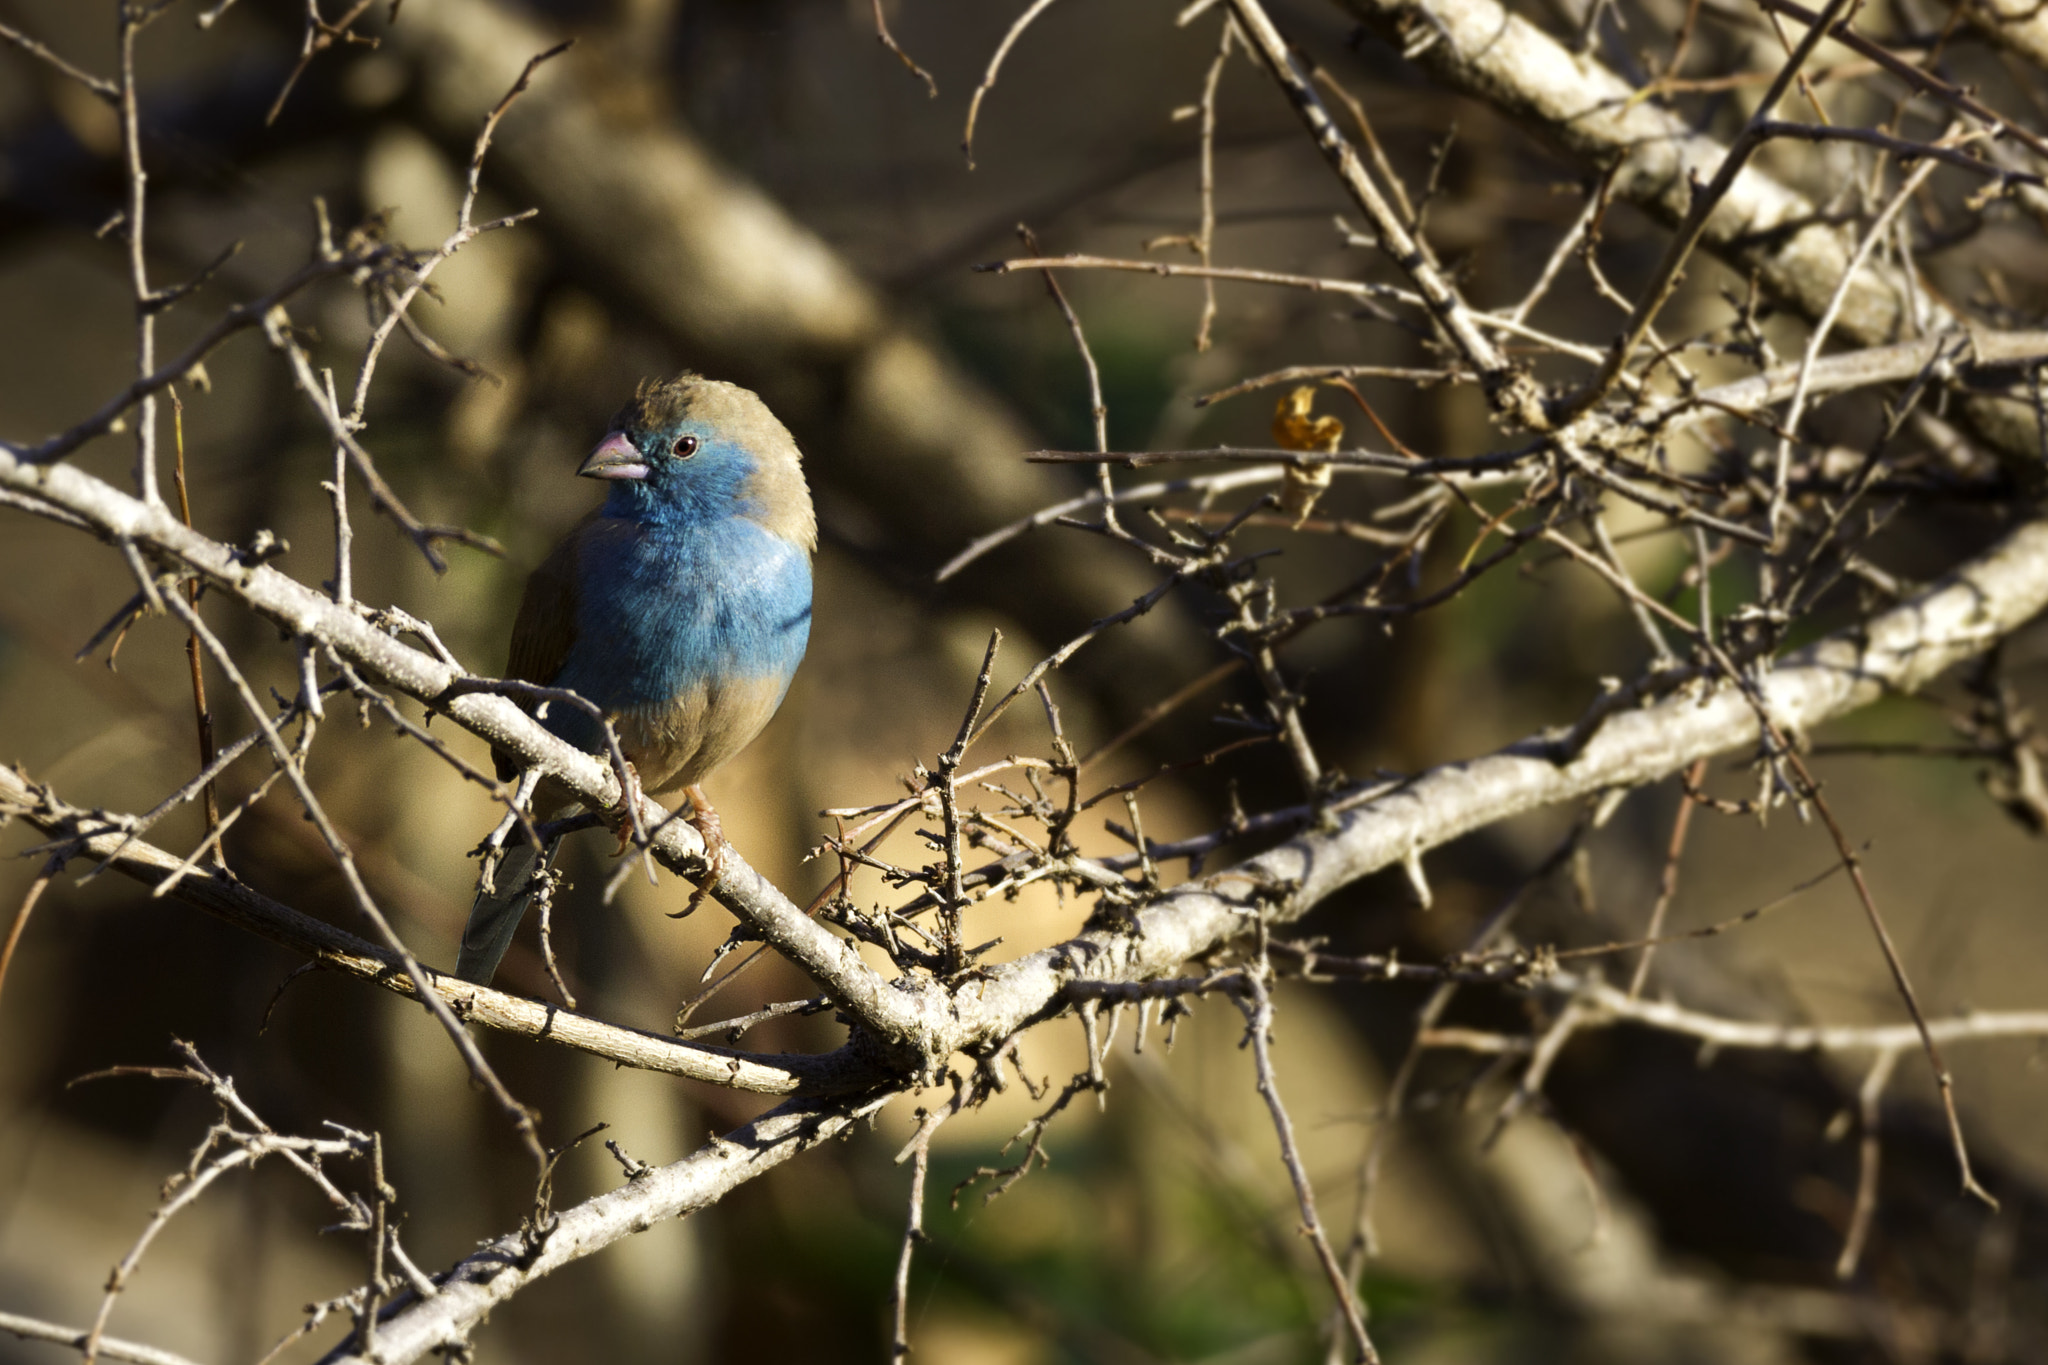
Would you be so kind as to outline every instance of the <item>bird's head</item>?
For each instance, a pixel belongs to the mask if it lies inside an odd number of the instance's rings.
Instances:
[[[815,548],[815,519],[794,438],[755,393],[732,384],[686,373],[673,380],[643,382],[632,401],[615,416],[605,437],[577,469],[580,475],[610,482],[606,515],[672,525],[698,524],[735,516],[748,518],[808,551]]]

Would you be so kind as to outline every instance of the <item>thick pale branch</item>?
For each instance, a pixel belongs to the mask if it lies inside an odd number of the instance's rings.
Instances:
[[[1760,735],[1757,712],[1741,692],[1726,685],[1677,695],[1654,706],[1609,717],[1569,762],[1555,762],[1556,745],[1546,736],[1534,736],[1488,756],[1429,769],[1396,790],[1339,815],[1335,831],[1307,833],[1234,867],[1176,888],[1139,913],[1132,929],[1100,929],[1001,967],[961,991],[960,1045],[987,1048],[1062,1008],[1072,983],[1138,980],[1175,973],[1183,963],[1248,933],[1262,914],[1270,923],[1294,920],[1349,883],[1491,824],[1543,807],[1661,780],[1704,757],[1752,746]],[[1950,666],[1989,648],[2048,606],[2048,522],[2033,520],[1938,584],[1887,613],[1788,656],[1762,674],[1756,688],[1778,729],[1796,735],[1892,692],[1916,691]]]
[[[402,1365],[440,1349],[460,1346],[494,1307],[509,1300],[537,1279],[658,1222],[677,1218],[713,1205],[738,1186],[847,1131],[894,1096],[887,1094],[828,1108],[795,1101],[714,1140],[679,1162],[639,1172],[624,1185],[561,1213],[544,1234],[511,1233],[479,1248],[438,1281],[438,1291],[431,1299],[403,1301],[378,1327],[375,1365]],[[321,1365],[371,1365],[351,1340],[324,1358]]]
[[[1695,188],[1713,180],[1729,149],[1638,89],[1590,53],[1577,54],[1495,0],[1335,0],[1341,9],[1402,47],[1439,82],[1493,106],[1512,123],[1552,142],[1606,177],[1609,194],[1670,225],[1682,223],[1693,205]],[[1828,311],[1849,269],[1856,235],[1809,199],[1751,163],[1733,178],[1703,228],[1699,244],[1811,320]],[[1926,308],[1917,325],[1932,333],[1952,329],[1960,321],[1894,261],[1872,261],[1842,289],[1836,333],[1861,346],[1887,345],[1912,330],[1909,301],[1919,294]],[[1965,395],[1962,406],[1973,429],[2010,457],[2030,462],[2037,458],[2038,425],[2022,407],[1985,396]]]
[[[1694,184],[1711,181],[1727,149],[1642,93],[1591,54],[1576,54],[1529,22],[1491,0],[1338,0],[1341,9],[1402,44],[1422,47],[1415,60],[1441,82],[1493,105],[1518,125],[1554,141],[1594,166],[1613,169],[1611,194],[1675,225],[1691,208]],[[1705,226],[1703,246],[1760,273],[1773,294],[1793,300],[1808,317],[1818,317],[1847,268],[1853,236],[1827,219],[1812,202],[1752,164],[1740,171]],[[1907,297],[1896,269],[1868,271],[1852,288],[1843,311],[1842,330],[1866,345],[1894,340]]]

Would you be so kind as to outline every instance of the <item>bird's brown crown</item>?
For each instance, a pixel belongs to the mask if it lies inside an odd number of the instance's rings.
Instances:
[[[670,380],[643,379],[632,398],[613,419],[612,430],[659,433],[671,431],[685,422],[716,431],[740,443],[753,458],[751,499],[757,511],[751,515],[775,533],[814,553],[817,539],[815,515],[795,439],[757,394],[740,386],[685,371]]]

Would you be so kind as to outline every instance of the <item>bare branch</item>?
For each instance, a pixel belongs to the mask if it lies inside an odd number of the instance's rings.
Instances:
[[[679,1042],[666,1036],[611,1024],[560,1008],[433,973],[429,975],[437,996],[468,1022],[529,1039],[548,1041],[628,1066],[764,1094],[830,1093],[873,1084],[875,1074],[850,1056],[763,1055]],[[416,986],[394,953],[266,897],[215,868],[178,881],[173,897],[330,968],[404,996],[416,997]],[[132,836],[129,819],[70,807],[14,770],[0,768],[0,814],[16,815],[60,842],[54,857],[104,859],[116,871],[150,886],[182,865],[179,857]]]
[[[889,29],[884,10],[885,0],[873,0],[873,14],[877,40],[884,48],[897,57],[909,72],[924,83],[930,98],[937,98],[938,92],[935,80],[896,41]]]
[[[1026,30],[1051,4],[1054,0],[1033,0],[1005,34],[989,61],[981,81],[971,94],[961,146],[969,170],[974,169],[973,150],[974,132],[983,98],[994,85],[1001,68],[1010,50]]]
[[[427,1300],[400,1299],[386,1314],[378,1328],[379,1351],[373,1363],[357,1353],[351,1341],[322,1358],[321,1365],[404,1365],[440,1348],[459,1345],[491,1311],[534,1281],[653,1224],[685,1216],[712,1205],[735,1188],[840,1135],[895,1096],[892,1092],[825,1108],[810,1102],[792,1102],[721,1136],[675,1164],[642,1170],[624,1185],[559,1213],[551,1235],[536,1250],[523,1233],[510,1234],[486,1244],[437,1278],[439,1293]]]
[[[69,1327],[13,1313],[0,1312],[0,1331],[6,1331],[21,1339],[45,1341],[80,1349],[85,1349],[93,1334],[87,1330]],[[103,1359],[132,1362],[136,1365],[197,1365],[189,1358],[157,1347],[102,1335],[96,1340],[97,1355]]]
[[[65,77],[76,82],[108,104],[119,106],[120,88],[115,82],[91,74],[64,59],[39,41],[6,24],[0,24],[0,41],[12,46],[41,62]]]

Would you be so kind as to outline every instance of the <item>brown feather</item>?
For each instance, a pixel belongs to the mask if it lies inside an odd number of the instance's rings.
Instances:
[[[528,578],[512,633],[507,677],[544,685],[550,685],[565,663],[575,641],[575,564],[580,536],[574,532],[562,539]]]
[[[665,704],[631,708],[613,714],[623,751],[634,764],[646,792],[657,795],[697,783],[749,745],[776,712],[787,682],[779,677],[730,679],[716,684],[698,683]]]

